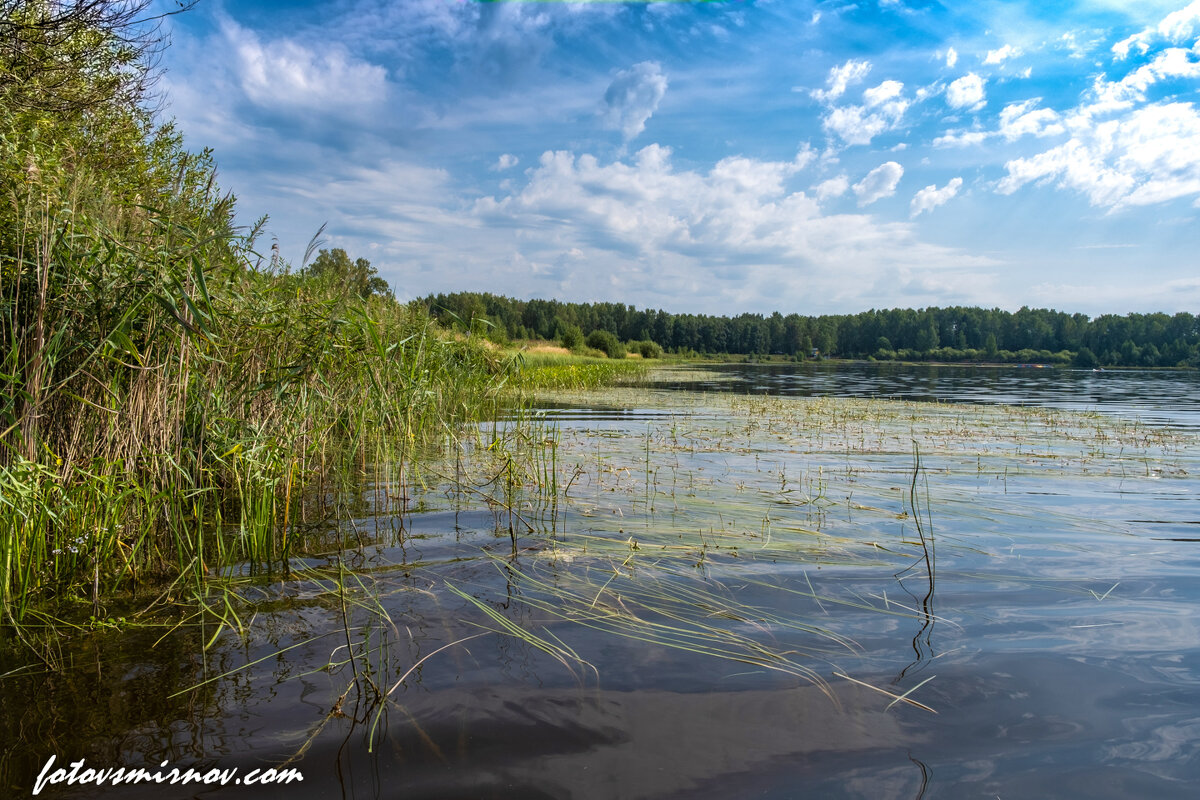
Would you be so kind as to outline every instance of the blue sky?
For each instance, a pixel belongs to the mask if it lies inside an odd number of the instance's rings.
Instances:
[[[1014,309],[1024,305],[1092,313],[1200,310],[1200,2],[815,2],[772,0],[643,3],[473,2],[469,0],[345,0],[314,2],[202,0],[195,10],[169,19],[172,45],[164,57],[165,114],[175,118],[191,149],[214,148],[222,187],[236,193],[243,222],[269,214],[268,235],[294,263],[323,222],[325,243],[369,259],[403,299],[457,289],[578,301],[613,301],[680,312],[848,313],[874,308],[965,304]]]

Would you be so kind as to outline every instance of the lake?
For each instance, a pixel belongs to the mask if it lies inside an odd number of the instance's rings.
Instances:
[[[163,619],[157,626],[79,633],[63,646],[64,670],[53,674],[11,651],[0,665],[1,777],[8,791],[27,792],[50,754],[96,767],[296,768],[304,782],[282,787],[46,787],[43,797],[538,798],[828,797],[833,798],[1193,798],[1200,776],[1200,378],[1197,373],[815,364],[668,369],[654,385],[546,398],[532,411],[483,427],[399,485],[370,481],[345,498],[288,581],[247,575],[236,584],[242,632]]]

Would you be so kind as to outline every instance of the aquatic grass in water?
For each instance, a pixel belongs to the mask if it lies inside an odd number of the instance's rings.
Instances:
[[[856,626],[864,615],[915,620],[927,640],[936,623],[934,581],[999,580],[1078,594],[1111,587],[1117,574],[1046,578],[1003,571],[1019,547],[1079,549],[1078,537],[1121,534],[1120,527],[1073,513],[1036,512],[1036,519],[1061,523],[1047,544],[1041,532],[1024,540],[1011,531],[1026,509],[1006,502],[1005,491],[1033,479],[1105,485],[1114,480],[1189,475],[1194,468],[1193,439],[1183,433],[1092,415],[1009,407],[952,406],[884,401],[711,396],[691,398],[692,408],[680,408],[677,394],[624,390],[554,400],[637,409],[587,415],[571,411],[555,437],[559,496],[553,526],[526,523],[512,553],[503,556],[505,580],[522,591],[522,603],[542,616],[628,638],[785,671],[821,684],[845,663],[869,664],[856,644],[857,630],[839,630],[829,609],[854,609]],[[545,479],[506,491],[504,505],[519,513],[547,507]],[[842,577],[877,572],[884,583],[868,592]],[[498,471],[486,458],[465,470],[485,482]],[[1000,550],[988,529],[1003,529],[1008,552]],[[936,657],[929,645],[918,661]]]
[[[525,391],[577,391],[623,383],[636,383],[645,379],[649,371],[643,362],[636,360],[620,360],[540,353],[528,353],[520,352],[514,356],[520,368],[516,372],[513,379],[514,386]]]
[[[786,755],[825,753],[868,772],[892,757],[916,773],[905,752],[930,764],[935,783],[966,761],[1030,748],[1061,755],[1061,740],[1037,734],[1042,716],[1065,713],[1064,686],[1049,667],[1058,656],[1071,662],[1069,684],[1110,662],[1129,672],[1134,691],[1187,665],[1154,654],[1188,625],[1186,604],[1171,599],[1171,575],[1188,575],[1187,545],[1162,541],[1185,532],[1200,456],[1196,434],[1097,415],[1027,409],[864,400],[705,396],[627,388],[563,397],[460,431],[399,476],[387,463],[367,464],[358,491],[329,501],[335,530],[307,534],[307,550],[294,553],[290,578],[243,571],[229,577],[232,601],[248,625],[223,632],[208,652],[221,662],[195,690],[221,696],[232,686],[246,687],[238,710],[279,735],[257,745],[264,759],[301,755],[309,765],[369,752],[376,766],[400,765],[395,780],[414,790],[441,770],[477,776],[569,761],[577,774],[605,769],[605,754],[637,760],[614,742],[636,742],[661,762],[680,778],[674,792],[708,785],[709,768],[745,774],[757,764],[734,721],[750,711],[772,734],[752,741],[802,772],[828,760]],[[684,719],[722,758],[670,752]],[[1015,732],[1009,739],[988,739],[982,719]],[[557,749],[579,731],[587,732],[577,753]],[[632,708],[655,710],[654,737]],[[817,723],[821,742],[798,742]],[[1179,505],[1153,517],[1154,503]],[[1106,730],[1104,744],[1130,735]],[[1036,675],[1019,664],[1044,664]]]
[[[411,659],[375,657],[376,685],[406,683],[416,661],[436,670],[430,647],[446,659],[474,625],[552,655],[565,674],[604,681],[612,666],[596,656],[595,644],[609,638],[637,649],[740,663],[751,672],[776,672],[815,685],[837,702],[836,682],[864,683],[879,691],[881,707],[904,705],[938,711],[929,696],[938,685],[928,666],[955,653],[964,620],[940,616],[934,591],[953,592],[963,585],[1009,585],[1081,598],[1102,596],[1120,576],[1062,574],[1060,558],[1043,570],[1016,569],[1020,547],[1071,554],[1079,536],[1121,535],[1083,516],[1062,512],[1059,532],[1048,542],[1014,535],[1026,510],[1005,503],[1005,490],[1030,479],[1121,478],[1133,463],[1154,474],[1188,475],[1194,466],[1188,436],[1094,416],[1013,408],[947,406],[881,401],[808,400],[706,396],[681,408],[674,395],[629,389],[587,397],[593,409],[610,397],[637,411],[568,412],[573,421],[554,424],[555,412],[520,412],[457,440],[452,460],[426,460],[410,489],[398,534],[369,537],[355,574],[370,575],[373,606],[393,609],[386,624],[394,627],[399,597],[412,596],[419,617],[451,612],[456,619]],[[451,540],[446,535],[411,537],[422,516],[454,512],[454,520],[477,509],[488,515]],[[378,613],[365,611],[339,661],[344,666],[379,651],[370,632]],[[384,697],[375,688],[359,701],[373,710],[402,708],[404,694],[394,689]],[[878,639],[911,625],[908,650],[879,650]],[[1006,553],[987,529],[1002,530]],[[314,598],[333,592],[316,581]],[[440,596],[468,601],[445,608]]]

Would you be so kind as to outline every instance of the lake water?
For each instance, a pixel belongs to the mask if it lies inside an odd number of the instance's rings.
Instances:
[[[63,651],[71,667],[53,676],[9,653],[0,667],[0,728],[5,738],[0,790],[26,793],[49,754],[98,766],[261,768],[288,762],[305,780],[287,787],[48,787],[43,796],[147,797],[864,798],[1193,798],[1200,779],[1200,383],[1196,373],[818,365],[728,367],[670,373],[659,386],[547,399],[540,414],[482,430],[479,438],[405,487],[366,486],[335,523],[353,547],[341,554],[313,551],[303,563],[320,572],[288,581],[248,580],[241,588],[245,633],[224,632],[203,656],[212,627],[81,633]]]

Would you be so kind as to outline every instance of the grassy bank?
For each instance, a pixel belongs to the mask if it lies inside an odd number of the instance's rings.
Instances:
[[[648,365],[637,359],[619,360],[581,355],[538,352],[516,351],[509,356],[514,362],[513,386],[524,392],[543,390],[582,390],[624,381],[636,380],[645,374]]]
[[[370,465],[402,475],[405,464],[464,420],[490,414],[508,385],[510,362],[471,341],[447,336],[423,312],[400,305],[377,283],[358,286],[326,270],[294,268],[258,242],[263,222],[248,231],[235,225],[235,199],[219,190],[211,157],[186,151],[180,138],[150,112],[155,22],[138,22],[146,4],[58,5],[28,1],[4,8],[6,43],[0,62],[0,630],[19,632],[40,621],[107,616],[104,605],[124,592],[150,598],[205,594],[222,564],[247,563],[257,570],[287,570],[290,554],[303,549],[306,523],[321,518],[336,483]]]
[[[508,363],[473,343],[444,336],[427,318],[384,297],[364,297],[257,259],[253,238],[232,229],[230,202],[215,202],[200,220],[175,221],[169,211],[146,212],[134,234],[115,229],[111,212],[97,219],[74,201],[29,224],[14,275],[0,286],[4,311],[3,426],[0,447],[0,598],[6,622],[21,623],[32,611],[84,599],[94,606],[115,590],[186,578],[197,585],[217,566],[243,560],[267,569],[285,568],[301,522],[316,511],[302,501],[347,469],[382,463],[401,465],[460,421],[492,412],[505,384]]]

